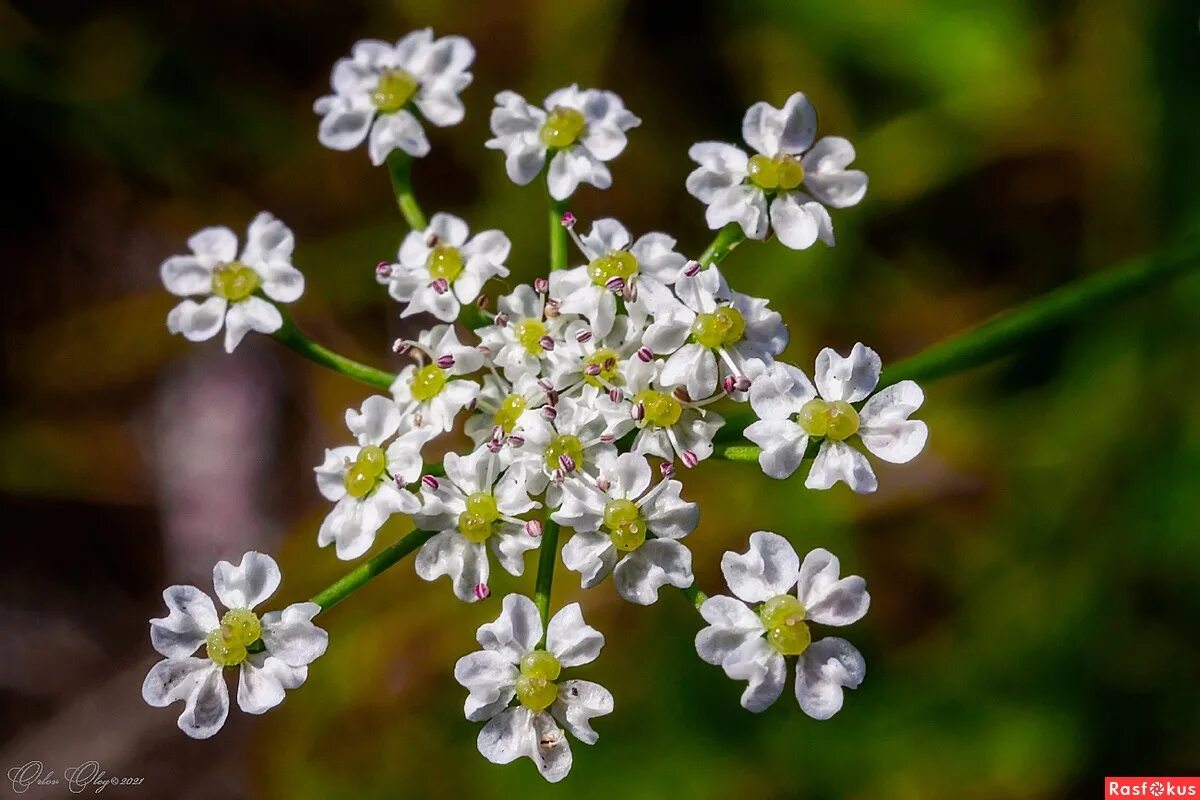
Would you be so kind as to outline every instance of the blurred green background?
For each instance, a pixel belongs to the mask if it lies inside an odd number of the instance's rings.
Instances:
[[[774,244],[740,247],[725,272],[743,292],[770,297],[792,327],[788,357],[808,370],[819,347],[867,342],[893,362],[1016,302],[1168,244],[1200,214],[1197,94],[1200,46],[1195,3],[929,0],[752,0],[680,4],[637,2],[165,2],[0,2],[0,95],[9,203],[3,217],[3,387],[0,464],[5,550],[0,577],[0,768],[39,759],[55,770],[94,758],[111,774],[146,777],[145,785],[107,796],[199,798],[551,797],[1097,798],[1103,775],[1194,774],[1200,767],[1200,520],[1199,281],[1193,276],[1044,340],[1018,357],[926,386],[930,447],[907,467],[877,464],[882,490],[867,498],[766,479],[752,466],[710,462],[686,476],[685,496],[702,500],[702,526],[691,538],[701,588],[720,591],[719,556],[759,528],[782,532],[802,551],[824,545],[870,582],[872,612],[844,634],[866,653],[869,677],[831,722],[808,720],[789,696],[758,717],[738,708],[739,686],[694,656],[698,616],[677,592],[647,610],[619,602],[609,584],[582,596],[575,575],[559,568],[555,605],[577,599],[610,642],[585,675],[613,689],[617,704],[594,748],[576,744],[573,773],[559,787],[544,785],[529,761],[497,768],[478,756],[451,668],[507,590],[531,591],[532,579],[496,581],[493,602],[467,606],[417,579],[407,561],[322,618],[332,643],[305,686],[262,719],[234,712],[216,739],[192,743],[173,727],[177,710],[146,709],[138,693],[152,656],[144,620],[161,613],[160,588],[181,581],[208,587],[212,562],[258,547],[279,555],[285,575],[280,604],[309,596],[348,568],[314,540],[325,510],[309,471],[344,434],[340,415],[370,391],[312,366],[263,337],[249,337],[234,356],[168,336],[157,265],[201,225],[243,226],[264,207],[292,225],[309,289],[294,313],[319,340],[369,363],[400,368],[387,343],[405,330],[371,274],[404,234],[383,171],[371,168],[364,150],[336,154],[317,145],[312,100],[327,90],[330,65],[361,37],[395,38],[418,26],[468,36],[479,50],[463,125],[431,133],[434,151],[414,169],[425,211],[447,210],[512,237],[514,278],[529,280],[546,269],[543,196],[507,182],[499,155],[482,148],[493,94],[510,87],[535,100],[569,82],[615,90],[644,121],[615,167],[611,191],[581,190],[572,204],[581,221],[614,214],[636,231],[667,230],[694,256],[708,241],[702,206],[683,191],[691,142],[738,138],[744,108],[803,89],[819,108],[823,133],[851,137],[872,187],[862,206],[834,214],[839,246],[796,253]],[[393,519],[380,541],[403,535],[407,522]],[[26,796],[68,796],[46,786]]]

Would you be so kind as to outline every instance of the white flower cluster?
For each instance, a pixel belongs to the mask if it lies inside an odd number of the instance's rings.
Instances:
[[[909,418],[924,400],[919,386],[906,380],[871,394],[881,379],[880,357],[860,343],[845,357],[828,348],[816,358],[815,382],[780,358],[788,343],[788,329],[767,301],[734,290],[716,265],[689,258],[666,232],[632,233],[616,219],[597,219],[581,237],[569,212],[561,220],[579,253],[543,277],[490,300],[482,294],[490,279],[508,277],[509,239],[498,230],[470,233],[466,221],[440,212],[404,239],[395,261],[381,263],[375,273],[406,317],[425,313],[437,321],[393,348],[411,359],[389,388],[345,413],[350,443],[327,450],[315,473],[319,492],[333,504],[316,538],[343,560],[365,555],[389,516],[405,514],[428,536],[415,557],[416,573],[429,582],[446,576],[456,597],[468,603],[488,599],[492,563],[519,577],[529,551],[558,543],[546,526],[569,530],[560,558],[588,589],[610,576],[619,596],[636,605],[653,605],[664,587],[693,587],[692,555],[684,541],[699,525],[699,506],[684,499],[680,476],[715,454],[714,440],[727,423],[716,407],[748,404],[758,419],[745,429],[766,475],[786,479],[811,457],[806,487],[826,490],[841,480],[857,493],[876,490],[873,468],[853,440],[886,462],[907,462],[926,444],[926,424]],[[808,625],[847,625],[863,617],[870,601],[861,577],[840,578],[837,558],[818,548],[801,560],[784,537],[758,531],[745,554],[726,553],[721,566],[734,595],[703,601],[698,655],[748,684],[741,705],[761,712],[783,691],[786,658],[796,659],[796,696],[807,715],[824,720],[842,707],[842,689],[860,685],[866,668],[860,652],[840,638],[812,640]],[[467,688],[466,717],[483,723],[478,750],[496,764],[528,756],[550,782],[566,776],[573,758],[565,733],[589,745],[597,740],[590,719],[613,711],[613,695],[589,681],[560,680],[560,671],[595,660],[605,640],[572,603],[550,618],[527,596],[508,595],[497,620],[478,629],[479,651],[459,660],[454,676]],[[186,699],[180,726],[197,737],[216,731],[228,705],[219,667],[242,665],[241,707],[258,714],[303,680],[303,666],[320,654],[312,602],[258,619],[250,609],[273,591],[279,575],[257,576],[265,557],[249,553],[250,567],[217,566],[217,593],[232,610],[220,620],[198,590],[174,587],[165,594],[171,616],[151,622],[155,647],[168,658],[147,677],[146,700],[156,705]],[[828,210],[857,204],[868,186],[864,173],[846,169],[855,152],[844,138],[815,139],[816,113],[803,94],[794,94],[780,110],[759,102],[746,113],[742,134],[756,156],[727,144],[697,143],[689,153],[701,165],[687,180],[687,190],[706,203],[711,228],[736,223],[747,238],[764,239],[769,227],[792,249],[834,239]],[[333,68],[333,94],[318,101],[321,143],[346,150],[368,138],[371,159],[379,165],[396,148],[411,156],[425,156],[430,147],[416,114],[439,126],[459,122],[474,49],[465,40],[420,31],[392,44],[365,40]],[[191,339],[208,339],[225,320],[230,351],[250,328],[270,334],[282,325],[276,303],[297,300],[304,282],[290,265],[292,233],[265,213],[252,223],[246,250],[235,260],[236,240],[224,229],[205,229],[190,241],[194,255],[168,259],[161,270],[168,289],[180,295],[211,295],[202,305],[189,300],[171,312],[167,326]],[[509,177],[528,184],[546,167],[549,194],[564,201],[584,182],[605,189],[613,179],[606,163],[619,155],[638,120],[612,92],[567,87],[551,94],[540,109],[510,91],[497,95],[487,147],[503,151]],[[430,442],[460,425],[474,446],[430,466],[423,455]],[[210,660],[190,656],[203,643]]]

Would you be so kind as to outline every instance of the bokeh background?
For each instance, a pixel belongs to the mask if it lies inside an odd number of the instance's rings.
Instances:
[[[786,697],[759,717],[738,708],[739,686],[694,656],[698,616],[677,592],[647,610],[620,602],[608,584],[581,597],[574,574],[559,570],[555,605],[578,598],[610,643],[587,674],[615,691],[617,712],[598,721],[599,745],[577,747],[573,774],[557,788],[543,784],[529,761],[497,768],[478,756],[451,668],[498,602],[464,606],[402,564],[320,619],[333,643],[303,688],[261,719],[236,712],[215,740],[190,742],[174,727],[175,710],[146,709],[138,693],[153,656],[144,621],[161,613],[160,588],[179,581],[208,586],[212,562],[256,547],[277,554],[285,571],[279,603],[306,598],[349,568],[314,542],[325,507],[310,476],[325,447],[343,440],[342,413],[370,391],[309,364],[265,337],[250,336],[234,356],[166,334],[158,265],[202,225],[243,226],[264,207],[292,225],[309,289],[294,313],[315,338],[366,362],[400,368],[387,344],[405,329],[371,273],[404,234],[385,175],[361,151],[334,153],[317,145],[312,100],[326,91],[331,64],[361,37],[396,38],[417,26],[469,36],[479,51],[464,124],[432,133],[434,152],[414,169],[422,204],[510,234],[515,280],[541,275],[546,265],[543,196],[507,182],[499,155],[483,148],[493,93],[511,87],[535,99],[570,81],[616,90],[645,121],[615,165],[611,191],[580,190],[572,205],[581,220],[615,214],[636,231],[669,230],[694,255],[708,242],[701,205],[683,191],[692,141],[737,138],[744,108],[803,89],[820,109],[822,131],[852,138],[872,186],[862,206],[835,214],[839,246],[795,253],[775,244],[742,247],[725,263],[739,289],[771,298],[791,325],[790,360],[809,367],[819,347],[869,343],[891,362],[1038,293],[1171,244],[1200,210],[1197,96],[1200,45],[1195,4],[1135,0],[841,0],[479,2],[38,2],[0,3],[0,109],[5,159],[0,467],[4,554],[0,561],[0,768],[40,759],[55,771],[94,758],[111,774],[145,777],[143,786],[108,796],[195,798],[551,797],[1096,798],[1104,775],[1195,774],[1200,765],[1200,528],[1199,283],[1194,276],[1047,337],[1019,356],[926,386],[931,445],[908,467],[879,466],[881,491],[867,498],[766,479],[753,466],[708,462],[687,477],[686,495],[703,501],[702,527],[691,537],[701,587],[720,591],[719,553],[743,548],[749,531],[773,528],[801,547],[828,546],[871,585],[872,612],[846,633],[868,657],[868,679],[831,722],[812,722]],[[408,530],[397,518],[379,536],[386,543]],[[498,580],[494,597],[533,582]],[[42,787],[26,796],[66,796],[65,788]]]

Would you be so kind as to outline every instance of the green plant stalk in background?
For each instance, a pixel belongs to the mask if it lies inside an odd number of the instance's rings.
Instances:
[[[412,190],[411,175],[412,158],[401,150],[393,150],[387,158],[387,164],[392,186],[400,212],[407,223],[413,230],[422,231],[428,226],[426,218],[419,205]]]
[[[311,598],[311,602],[318,604],[324,612],[338,603],[417,549],[436,534],[432,531],[414,530],[379,553],[357,567]]]
[[[278,306],[283,319],[283,326],[271,335],[282,344],[317,364],[378,389],[388,390],[395,378],[394,374],[366,365],[341,355],[315,342],[300,330],[285,307]]]
[[[534,602],[542,621],[543,633],[539,647],[545,645],[546,629],[548,624],[551,594],[555,567],[557,559],[560,526],[554,521],[547,519],[544,524],[539,556],[538,571],[535,583]]]

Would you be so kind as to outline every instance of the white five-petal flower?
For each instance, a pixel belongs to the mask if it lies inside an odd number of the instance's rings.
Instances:
[[[506,161],[506,170],[511,180],[520,185],[527,185],[539,174],[551,153],[547,179],[549,191],[554,199],[563,200],[572,195],[580,183],[588,183],[603,190],[611,186],[611,174],[605,163],[617,157],[624,149],[627,141],[626,132],[642,121],[626,109],[621,99],[613,92],[591,89],[581,90],[574,84],[550,94],[544,102],[545,110],[532,105],[512,91],[499,92],[491,117],[491,129],[495,137],[485,143],[488,148],[504,151]]]
[[[438,432],[451,430],[458,412],[478,397],[480,389],[479,383],[461,378],[477,371],[483,366],[484,356],[477,348],[460,343],[452,325],[437,325],[420,333],[417,340],[405,344],[431,362],[408,365],[398,373],[390,388],[405,418],[411,418],[414,427],[428,426]]]
[[[212,570],[215,594],[228,611],[220,617],[211,598],[195,586],[175,585],[162,592],[169,616],[149,620],[152,646],[166,658],[154,665],[144,680],[142,694],[148,704],[161,708],[182,700],[186,704],[177,721],[180,729],[195,739],[211,738],[223,725],[229,709],[229,692],[223,676],[224,667],[239,666],[238,706],[247,713],[262,714],[283,701],[285,690],[299,687],[307,678],[307,666],[326,651],[328,635],[310,621],[322,609],[313,602],[302,602],[259,616],[252,610],[275,592],[282,577],[274,559],[258,552],[247,552],[237,566],[222,560]],[[202,645],[206,648],[204,658],[193,655]]]
[[[161,279],[169,292],[184,298],[204,297],[202,301],[186,299],[171,310],[167,318],[167,329],[192,341],[207,341],[225,326],[224,347],[231,353],[250,330],[271,334],[283,326],[281,311],[271,302],[288,303],[296,301],[304,291],[304,277],[291,263],[294,240],[292,231],[269,213],[261,212],[250,224],[242,254],[237,256],[237,236],[227,227],[206,227],[187,240],[192,254],[169,257],[160,267]]]
[[[604,635],[584,622],[578,603],[565,606],[551,618],[543,636],[543,626],[536,607],[528,597],[512,594],[505,596],[499,618],[478,628],[477,640],[483,649],[462,657],[455,666],[455,679],[470,691],[463,710],[468,721],[487,721],[476,740],[481,754],[494,764],[508,764],[524,756],[532,760],[545,780],[557,783],[569,773],[573,757],[564,729],[584,744],[593,744],[599,739],[589,720],[613,712],[613,695],[597,683],[581,680],[559,680],[561,670],[593,662],[604,645]]]
[[[809,489],[827,489],[841,480],[857,493],[875,492],[878,482],[868,459],[845,440],[856,433],[868,451],[890,463],[905,463],[916,457],[925,446],[929,430],[924,422],[907,418],[921,406],[925,395],[917,384],[908,379],[871,394],[881,377],[881,359],[875,351],[857,342],[847,358],[826,347],[816,359],[816,387],[799,368],[778,362],[761,374],[750,390],[750,404],[760,419],[746,428],[745,437],[762,448],[758,461],[765,474],[776,479],[787,478],[798,468],[813,437],[821,442],[805,484]],[[857,409],[852,405],[867,400]]]
[[[344,151],[353,149],[369,137],[368,152],[374,165],[382,165],[393,150],[400,150],[416,158],[429,153],[430,146],[424,130],[411,108],[415,107],[428,122],[441,127],[458,124],[464,118],[464,108],[458,95],[473,80],[469,68],[476,54],[471,43],[458,35],[434,39],[431,28],[407,34],[395,44],[376,40],[362,40],[355,44],[350,57],[339,59],[332,70],[331,85],[334,93],[315,100],[314,111],[322,116],[317,137],[325,147]]]
[[[753,712],[765,711],[781,695],[786,678],[786,657],[797,655],[795,693],[802,711],[816,719],[829,719],[843,706],[843,688],[857,688],[865,676],[865,662],[860,652],[847,641],[832,636],[813,642],[808,623],[844,627],[864,617],[871,599],[860,576],[839,577],[839,560],[825,549],[814,549],[804,558],[803,565],[789,541],[774,533],[761,531],[751,534],[747,553],[725,552],[721,569],[735,597],[715,596],[707,599],[699,611],[709,625],[696,635],[696,651],[705,662],[720,666],[731,679],[748,681],[740,705]]]
[[[780,110],[762,101],[750,107],[743,118],[743,138],[757,153],[752,157],[736,146],[718,142],[703,142],[693,145],[688,154],[700,166],[687,177],[687,191],[707,205],[706,220],[712,230],[733,222],[738,223],[747,237],[764,240],[768,231],[768,205],[770,225],[781,242],[792,249],[805,249],[819,239],[829,245],[834,245],[833,223],[825,206],[840,208],[856,205],[866,193],[868,182],[865,172],[845,169],[856,158],[852,144],[842,137],[826,137],[814,142],[817,128],[817,112],[801,92],[791,95]]]

